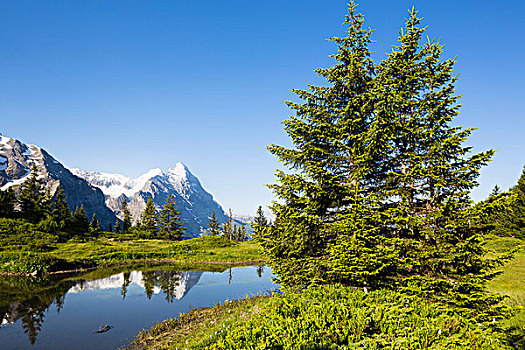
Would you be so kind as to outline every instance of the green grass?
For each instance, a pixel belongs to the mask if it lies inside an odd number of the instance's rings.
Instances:
[[[28,250],[26,246],[4,246],[0,253],[0,270],[15,273],[27,273],[37,270],[48,272],[63,270],[116,265],[116,264],[137,263],[151,261],[162,261],[187,264],[206,263],[234,264],[243,263],[252,263],[264,260],[261,247],[254,242],[234,242],[221,237],[204,237],[181,241],[149,240],[129,240],[121,241],[104,237],[81,242],[73,240],[63,243],[53,243],[45,250],[36,252]]]
[[[510,297],[504,302],[508,305],[516,309],[517,313],[514,317],[507,321],[507,325],[520,328],[525,329],[525,242],[516,238],[507,237],[489,236],[487,246],[498,254],[504,253],[513,250],[517,250],[512,260],[505,264],[501,269],[503,273],[490,282],[489,287],[490,291],[500,294],[508,295]]]
[[[214,307],[195,309],[187,313],[182,314],[178,317],[159,322],[147,331],[143,330],[127,348],[131,350],[146,349],[179,349],[202,348],[212,339],[214,335],[226,329],[234,327],[247,321],[263,310],[270,300],[270,296],[256,296],[247,298],[240,300],[228,300],[222,303],[217,303]]]
[[[508,338],[509,334],[493,333],[487,325],[473,324],[445,306],[384,291],[378,291],[365,295],[360,291],[334,286],[326,286],[303,293],[250,298],[239,301],[229,301],[211,308],[199,309],[159,323],[147,331],[142,331],[128,349],[326,349],[331,348],[364,349],[409,349],[500,349],[521,348],[524,339]],[[496,293],[510,295],[504,302],[517,309],[518,313],[512,319],[503,321],[501,327],[513,326],[518,329],[517,336],[521,336],[519,330],[525,327],[525,312],[518,309],[525,306],[525,246],[523,241],[515,238],[488,236],[487,247],[492,250],[492,256],[516,250],[515,258],[501,267],[503,273],[490,283],[489,290]],[[510,341],[512,345],[506,345],[503,341]]]
[[[271,297],[259,297],[219,304],[212,308],[197,310],[182,315],[178,318],[164,321],[139,334],[129,349],[304,349],[481,349],[510,349],[504,342],[505,334],[493,331],[489,324],[478,324],[468,320],[451,308],[414,297],[409,297],[392,291],[378,290],[366,294],[362,291],[336,285],[309,287],[300,293],[288,292],[281,295],[275,294]]]

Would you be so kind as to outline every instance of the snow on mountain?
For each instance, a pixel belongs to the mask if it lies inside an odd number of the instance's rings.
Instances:
[[[87,281],[81,281],[69,289],[68,293],[76,294],[82,291],[93,290],[119,289],[128,282],[136,285],[144,289],[148,277],[153,279],[153,294],[160,294],[163,290],[161,280],[167,276],[171,282],[177,281],[173,289],[164,292],[169,292],[174,298],[179,300],[183,298],[195,284],[197,284],[202,274],[200,271],[184,271],[175,273],[163,271],[156,271],[150,272],[147,277],[142,271],[132,271],[127,276],[123,273],[116,274],[102,279]]]
[[[86,171],[75,168],[74,169],[70,169],[72,173],[86,180],[92,185],[101,189],[106,196],[117,197],[124,195],[127,197],[131,197],[142,189],[146,183],[149,180],[156,176],[162,176],[163,174],[162,169],[153,169],[136,178],[127,177],[123,175],[110,173]]]
[[[181,219],[187,229],[184,237],[188,238],[197,237],[202,234],[202,229],[207,227],[209,218],[214,210],[219,221],[226,221],[226,216],[223,209],[203,187],[197,177],[193,175],[185,165],[179,162],[165,172],[159,169],[153,169],[136,178],[127,177],[119,174],[87,171],[76,169],[70,169],[73,173],[101,190],[106,195],[106,205],[122,220],[124,215],[121,210],[122,202],[126,201],[135,222],[139,221],[145,206],[146,201],[151,197],[157,210],[161,209],[169,195],[174,195]]]
[[[60,185],[63,189],[69,206],[73,211],[77,206],[83,205],[89,218],[95,213],[103,228],[107,228],[109,224],[115,222],[115,216],[111,210],[105,205],[105,198],[103,193],[98,189],[90,185],[84,180],[74,175],[52,156],[39,146],[25,144],[14,138],[8,137],[0,134],[0,189],[5,190],[9,188],[16,188],[24,183],[29,177],[33,165],[36,165],[37,179],[49,189],[52,196]]]
[[[72,210],[77,206],[83,205],[89,218],[95,213],[104,230],[115,223],[116,216],[123,220],[121,206],[123,201],[127,201],[134,221],[139,221],[146,202],[151,196],[157,210],[161,209],[169,195],[174,195],[181,219],[187,229],[184,238],[198,237],[207,226],[213,211],[220,222],[227,220],[224,210],[202,186],[198,178],[182,163],[176,163],[174,167],[164,172],[160,169],[153,169],[136,178],[127,177],[123,175],[72,169],[68,169],[43,149],[35,145],[27,145],[15,139],[0,134],[0,189],[4,190],[22,185],[28,179],[33,163],[37,168],[37,178],[50,189],[50,194],[54,194],[59,185],[63,188],[69,205]]]

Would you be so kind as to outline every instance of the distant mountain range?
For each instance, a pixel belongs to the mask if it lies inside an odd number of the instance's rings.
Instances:
[[[138,220],[149,197],[153,199],[156,208],[161,209],[169,195],[174,195],[181,219],[187,229],[184,238],[200,237],[202,229],[207,227],[209,218],[214,210],[219,221],[224,222],[227,218],[223,209],[202,186],[198,178],[192,174],[186,166],[178,162],[174,167],[165,172],[159,169],[154,169],[137,178],[132,178],[121,175],[73,169],[68,169],[39,146],[33,145],[27,145],[13,138],[7,137],[0,134],[0,189],[5,190],[11,187],[15,188],[21,185],[29,176],[31,167],[34,163],[37,168],[39,181],[48,186],[53,196],[59,185],[63,188],[69,205],[72,210],[83,204],[89,219],[94,212],[105,230],[115,222],[117,217],[122,219],[121,202],[127,201],[134,221]]]
[[[134,221],[139,220],[147,201],[151,196],[157,210],[161,209],[169,195],[175,195],[177,207],[181,214],[181,218],[187,229],[186,237],[195,237],[201,235],[201,228],[207,227],[209,218],[214,210],[219,221],[226,221],[226,216],[223,209],[203,187],[197,177],[192,174],[186,166],[178,162],[174,167],[165,172],[159,169],[153,169],[136,178],[130,178],[122,175],[87,171],[76,169],[71,169],[72,173],[102,191],[106,197],[106,206],[114,212],[122,220],[123,214],[120,206],[125,199],[128,203]]]

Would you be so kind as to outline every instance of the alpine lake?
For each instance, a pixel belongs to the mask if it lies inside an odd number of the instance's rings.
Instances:
[[[251,295],[260,295],[278,289],[277,285],[272,283],[272,273],[269,267],[259,266],[231,267],[209,266],[210,271],[184,270],[172,265],[142,265],[99,269],[74,275],[49,275],[39,278],[0,276],[0,349],[117,349],[125,346],[143,329],[147,329],[161,320],[172,318],[196,308],[212,306],[216,303],[231,299],[238,299]]]

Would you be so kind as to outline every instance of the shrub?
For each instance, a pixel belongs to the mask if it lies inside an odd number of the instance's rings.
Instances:
[[[404,295],[393,291],[379,290],[366,294],[351,288],[338,285],[310,287],[300,293],[290,292],[280,295],[274,295],[271,301],[257,314],[247,321],[234,327],[227,327],[213,335],[206,345],[208,349],[390,349],[508,349],[504,341],[505,335],[494,330],[492,323],[478,324],[447,306],[432,303],[417,297]]]

